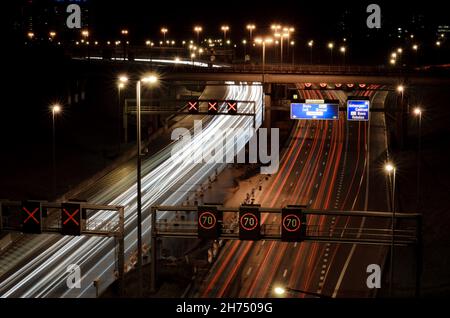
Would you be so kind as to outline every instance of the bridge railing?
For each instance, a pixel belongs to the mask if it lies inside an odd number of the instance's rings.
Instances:
[[[414,72],[414,69],[406,69],[392,68],[381,65],[372,66],[358,65],[299,65],[292,65],[266,64],[264,67],[264,72],[270,74],[275,74],[279,73],[288,74],[334,74],[338,75],[345,74],[392,74],[402,74]],[[213,72],[225,72],[248,73],[263,73],[263,66],[260,64],[255,65],[241,64],[231,64],[233,65],[228,65],[221,68],[214,68]],[[200,71],[207,71],[205,70],[197,70]],[[211,72],[211,69],[207,70]]]

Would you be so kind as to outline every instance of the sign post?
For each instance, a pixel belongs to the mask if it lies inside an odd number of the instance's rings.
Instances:
[[[369,121],[370,105],[370,100],[357,97],[359,99],[353,99],[349,98],[347,102],[347,120],[350,121]]]
[[[319,120],[339,120],[339,101],[335,100],[325,101],[327,100],[304,100],[304,102],[295,103],[291,103],[291,119]]]
[[[222,220],[222,215],[218,211],[216,206],[198,206],[198,237],[208,239],[217,239],[221,233],[220,228]]]
[[[239,240],[259,240],[261,235],[260,214],[258,206],[246,205],[242,205],[239,210]]]
[[[22,229],[24,233],[29,233],[38,234],[42,233],[42,206],[41,202],[33,201],[24,201],[21,208],[22,224]]]
[[[302,213],[302,209],[305,206],[288,206],[282,209],[281,232],[281,240],[288,242],[299,242],[303,241],[306,234],[306,216]]]

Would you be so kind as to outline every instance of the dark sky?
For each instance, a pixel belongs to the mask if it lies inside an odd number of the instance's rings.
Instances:
[[[229,24],[232,28],[231,32],[238,30],[243,30],[246,23],[253,22],[260,26],[267,26],[276,21],[294,25],[305,33],[313,35],[318,34],[333,34],[342,15],[346,11],[351,12],[354,20],[355,27],[365,27],[365,22],[367,15],[366,8],[369,3],[376,3],[381,6],[383,18],[389,23],[397,23],[407,18],[413,13],[423,13],[429,21],[441,23],[446,21],[450,23],[450,13],[445,8],[445,1],[430,0],[425,2],[411,1],[328,1],[309,0],[285,1],[221,0],[196,0],[183,1],[165,0],[160,2],[139,0],[113,1],[91,1],[95,25],[107,32],[115,32],[122,27],[126,27],[135,33],[140,32],[151,33],[158,32],[161,25],[167,25],[171,33],[178,35],[185,33],[192,34],[192,26],[197,23],[201,24],[204,28],[219,33],[219,26],[224,23]]]

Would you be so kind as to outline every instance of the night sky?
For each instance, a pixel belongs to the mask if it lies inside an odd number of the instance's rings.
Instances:
[[[164,25],[169,27],[169,33],[179,36],[185,33],[192,35],[192,26],[197,23],[202,25],[205,30],[213,30],[220,35],[219,26],[225,23],[230,25],[232,35],[243,31],[247,23],[253,22],[260,26],[268,26],[274,22],[296,25],[299,32],[313,36],[333,36],[337,30],[337,25],[345,11],[350,12],[355,30],[365,27],[365,21],[367,17],[366,8],[369,3],[376,3],[381,6],[383,18],[386,26],[401,23],[415,13],[423,13],[428,21],[432,23],[450,23],[448,11],[444,10],[445,2],[432,0],[425,3],[419,3],[411,1],[280,1],[239,1],[235,0],[219,1],[164,1],[156,3],[155,1],[130,0],[128,1],[118,1],[113,4],[109,1],[96,1],[91,3],[95,18],[94,24],[100,33],[115,33],[122,27],[127,27],[136,34],[142,32],[146,34],[159,32],[159,28]]]

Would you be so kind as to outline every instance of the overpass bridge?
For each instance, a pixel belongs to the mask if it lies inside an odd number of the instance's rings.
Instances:
[[[375,84],[392,87],[400,84],[412,86],[450,85],[450,70],[446,68],[432,67],[427,68],[393,67],[382,65],[369,66],[365,65],[318,65],[264,64],[235,64],[213,63],[205,59],[176,59],[172,56],[163,57],[142,56],[125,59],[91,55],[74,58],[80,62],[88,62],[92,64],[102,64],[107,65],[112,64],[124,68],[141,70],[147,67],[152,68],[163,69],[164,80],[171,81],[197,82],[204,81],[221,83],[230,81],[243,82],[260,82],[278,84],[291,84],[314,83],[318,86],[322,83],[326,83],[328,87],[338,84],[352,84],[356,87],[360,84]]]
[[[226,81],[259,82],[278,84],[292,84],[309,83],[318,85],[322,83],[326,83],[328,87],[338,84],[342,85],[351,84],[355,86],[362,84],[368,85],[373,84],[388,86],[392,87],[401,84],[412,86],[450,84],[450,76],[444,72],[437,73],[432,70],[410,69],[388,68],[384,66],[339,66],[317,65],[277,65],[273,64],[267,65],[264,68],[260,65],[249,65],[242,64],[238,65],[223,65],[223,67],[205,68],[182,67],[174,69],[165,75],[165,79],[169,80],[188,81]]]

